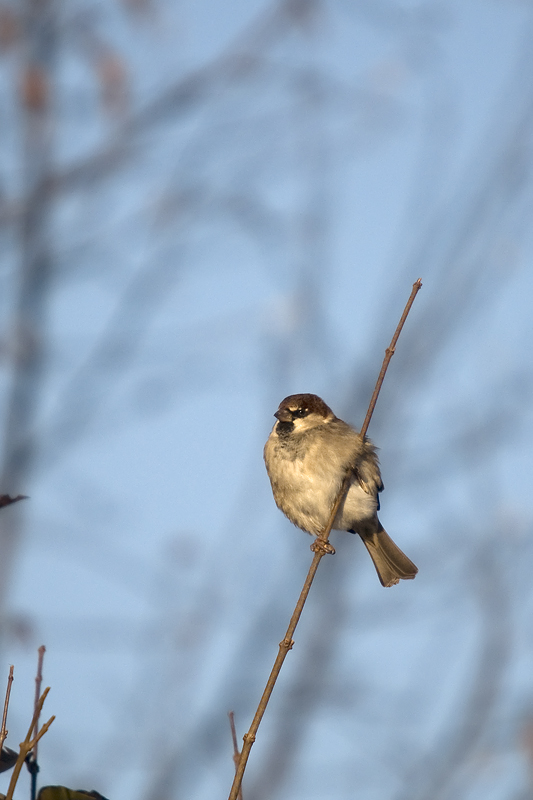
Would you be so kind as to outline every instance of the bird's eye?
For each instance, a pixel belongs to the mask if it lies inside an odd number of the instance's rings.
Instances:
[[[307,409],[297,409],[292,412],[293,419],[297,417],[300,418],[306,416],[308,413]]]

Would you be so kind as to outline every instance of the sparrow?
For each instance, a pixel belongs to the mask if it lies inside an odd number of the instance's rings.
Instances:
[[[386,533],[378,518],[379,502],[378,494],[383,488],[376,448],[369,439],[361,437],[357,430],[337,417],[324,401],[315,394],[294,394],[283,399],[274,415],[277,419],[264,447],[264,459],[276,504],[294,525],[317,537],[325,528],[345,476],[349,473],[352,477],[346,497],[335,518],[333,528],[359,535],[368,550],[382,585],[388,587],[397,584],[400,579],[413,579],[419,570]]]

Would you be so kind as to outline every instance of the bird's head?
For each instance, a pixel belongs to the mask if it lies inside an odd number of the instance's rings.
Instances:
[[[287,397],[281,402],[277,411],[274,415],[279,421],[277,427],[278,431],[284,433],[301,432],[333,420],[335,416],[332,411],[321,398],[314,394],[295,394]]]

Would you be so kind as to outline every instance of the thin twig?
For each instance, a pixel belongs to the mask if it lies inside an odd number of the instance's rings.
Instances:
[[[237,771],[240,759],[241,754],[238,747],[238,743],[236,731],[235,720],[235,716],[233,711],[229,711],[228,716],[230,721],[230,725],[232,737],[234,753],[233,758],[235,766],[235,770]],[[242,787],[240,785],[238,795],[238,800],[243,800],[242,793]]]
[[[35,680],[35,684],[34,713],[37,709],[41,692],[43,662],[46,649],[44,645],[41,645],[38,649],[38,659],[37,672]],[[38,714],[34,728],[34,735],[37,734],[39,722],[39,716]],[[33,751],[33,756],[36,761],[37,759],[38,749],[36,745]]]
[[[38,760],[38,739],[32,752],[28,757],[26,761],[28,769],[31,775],[31,783],[30,800],[36,800],[37,790],[37,776],[39,771]],[[41,691],[42,679],[42,671],[44,656],[46,649],[44,645],[38,647],[38,660],[37,671],[35,681],[34,713],[37,710]],[[34,725],[33,736],[36,737],[39,726],[39,714]]]
[[[0,731],[0,754],[3,748],[5,740],[7,737],[8,731],[6,727],[8,710],[11,690],[12,684],[14,679],[13,677],[14,667],[12,664],[10,667],[5,697],[2,721],[2,725]]]
[[[328,524],[325,529],[317,538],[313,544],[314,556],[307,576],[284,638],[280,643],[278,654],[248,733],[244,735],[241,755],[230,794],[228,800],[237,800],[248,758],[258,729],[273,690],[280,671],[287,654],[294,644],[292,637],[295,631],[321,559],[325,554],[334,552],[327,541],[339,508],[344,499],[352,479],[350,472],[345,477],[331,512]]]
[[[45,700],[51,687],[47,687],[39,699],[27,734],[25,739],[20,745],[20,751],[11,778],[6,796],[6,800],[13,800],[13,793],[23,765],[27,756],[46,732],[56,717],[52,716],[42,727],[36,736],[32,739],[33,732],[37,721],[39,717]]]
[[[323,556],[335,552],[328,540],[338,511],[345,498],[352,480],[352,473],[348,472],[345,476],[331,511],[327,526],[317,537],[311,546],[314,556],[284,638],[279,645],[279,651],[248,733],[243,736],[243,746],[228,800],[238,800],[241,785],[248,758],[258,730],[285,658],[294,643],[292,638],[298,623],[320,562]],[[385,357],[361,431],[361,437],[365,436],[388,365],[392,357],[399,336],[414,299],[422,284],[420,279],[414,283],[412,291]]]
[[[422,285],[421,279],[418,279],[413,285],[412,291],[399,322],[390,344],[386,350],[385,355],[372,397],[371,398],[367,413],[360,432],[361,438],[365,436],[368,429],[371,418],[373,414],[378,397],[390,360],[394,354],[397,341],[415,298]]]

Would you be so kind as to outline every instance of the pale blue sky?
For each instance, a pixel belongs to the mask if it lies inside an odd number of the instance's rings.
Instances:
[[[461,797],[486,797],[486,774],[473,758],[483,752],[495,773],[491,798],[515,799],[527,784],[527,762],[520,749],[522,718],[515,708],[531,706],[531,592],[527,580],[531,530],[531,342],[530,129],[525,111],[531,102],[531,8],[512,2],[325,3],[303,33],[279,12],[268,41],[259,12],[275,14],[269,3],[161,3],[153,0],[153,16],[134,18],[120,4],[107,0],[63,9],[65,43],[58,56],[57,162],[68,166],[113,139],[113,125],[98,109],[98,83],[80,48],[79,18],[125,60],[131,80],[134,111],[195,69],[211,65],[204,98],[180,115],[172,111],[129,141],[130,155],[98,180],[59,194],[54,213],[53,243],[57,268],[50,304],[50,356],[38,423],[42,461],[28,485],[17,488],[32,500],[1,513],[25,515],[27,523],[11,591],[9,614],[29,620],[32,632],[24,646],[10,639],[3,661],[16,667],[8,745],[19,741],[30,716],[36,646],[46,643],[45,683],[52,686],[45,715],[58,715],[40,750],[41,782],[94,789],[113,800],[168,797],[207,800],[228,795],[232,766],[226,710],[236,708],[240,736],[248,726],[309,561],[308,539],[283,519],[273,504],[261,454],[279,399],[295,391],[317,391],[340,414],[359,425],[386,347],[415,278],[424,283],[403,335],[369,433],[379,445],[385,483],[382,522],[421,568],[416,581],[383,591],[357,539],[334,534],[338,554],[325,569],[250,760],[249,780],[261,800],[260,773],[284,724],[283,709],[308,674],[321,700],[308,718],[283,783],[269,794],[296,800],[328,797],[400,800],[407,774],[423,798],[418,768],[434,745],[438,753],[467,702],[485,629],[472,563],[501,532],[502,588],[516,637],[497,702],[498,725],[484,727],[481,748],[463,768]],[[338,621],[343,626],[325,662],[322,685],[307,661],[315,632]],[[18,258],[8,235],[1,267],[3,332],[8,330],[11,276]],[[222,55],[240,33],[245,46],[231,79]],[[164,771],[158,759],[179,764],[179,780],[169,772],[168,796],[151,789]],[[14,146],[0,163],[6,186],[20,167]],[[0,60],[4,103],[14,65]],[[265,40],[250,39],[248,24],[256,24]]]

